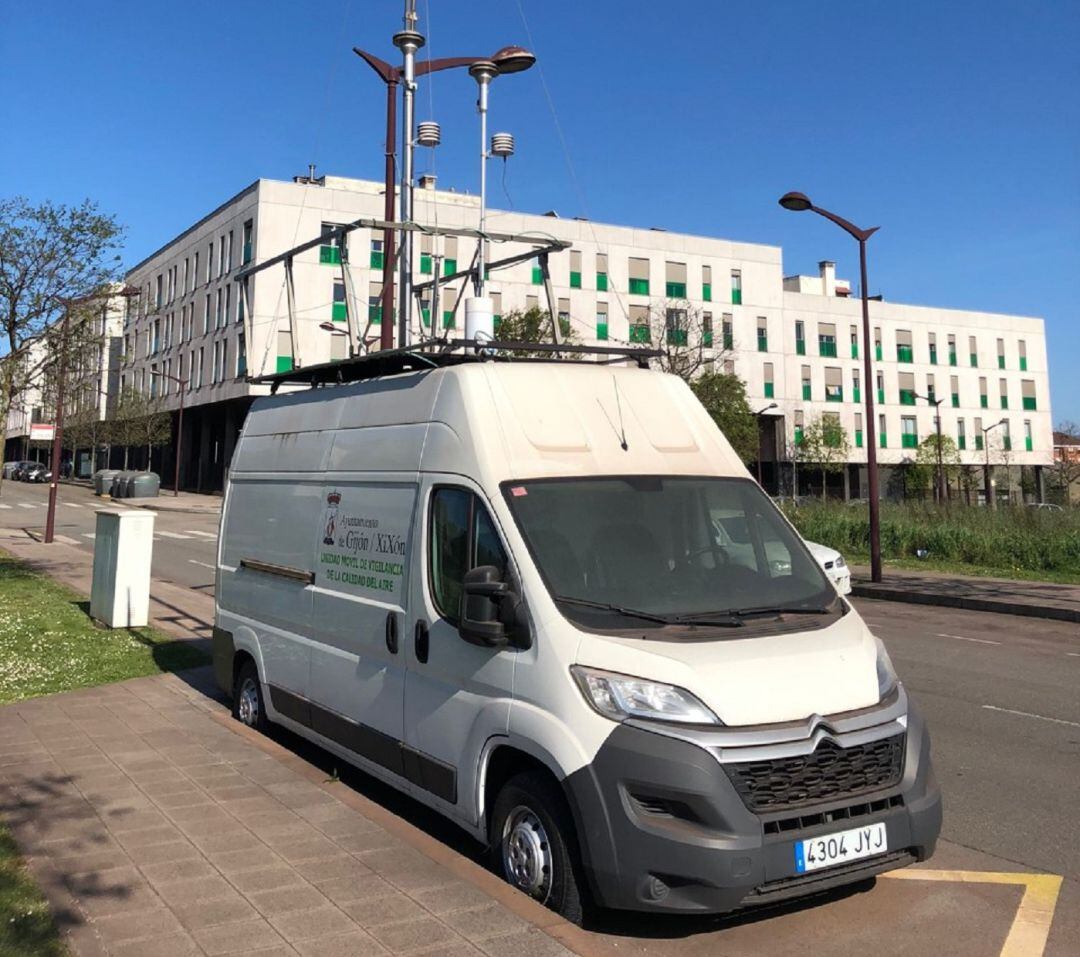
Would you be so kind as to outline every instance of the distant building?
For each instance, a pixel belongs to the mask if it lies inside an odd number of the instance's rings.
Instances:
[[[1071,503],[1080,503],[1080,437],[1055,430],[1053,434],[1054,471],[1058,490],[1064,502]]]
[[[488,230],[556,237],[573,245],[550,259],[557,313],[585,343],[642,343],[649,313],[675,299],[698,313],[710,331],[714,368],[741,376],[755,410],[777,403],[761,420],[764,485],[774,491],[788,485],[791,451],[814,416],[836,415],[851,439],[850,465],[831,490],[835,494],[865,495],[865,426],[861,402],[864,388],[876,389],[880,463],[894,467],[913,460],[919,442],[934,432],[934,409],[917,396],[942,397],[942,432],[955,440],[966,466],[984,465],[983,428],[1002,419],[1007,423],[991,432],[991,460],[1037,488],[1041,470],[1053,462],[1045,334],[1042,319],[871,301],[875,382],[862,382],[860,300],[830,261],[819,264],[819,275],[784,277],[779,247],[527,213],[489,210]],[[124,360],[121,382],[162,397],[168,408],[178,407],[177,386],[158,371],[186,380],[183,486],[207,490],[220,489],[241,424],[253,398],[268,391],[246,377],[345,357],[346,341],[319,328],[320,322],[344,323],[346,304],[341,251],[329,242],[296,256],[294,278],[298,336],[295,351],[289,334],[283,269],[267,270],[247,279],[252,313],[248,343],[236,270],[250,261],[262,262],[339,224],[383,215],[383,187],[377,182],[328,176],[256,181],[132,268],[126,280],[142,294],[129,303],[123,326]],[[347,235],[347,259],[361,331],[376,338],[381,324],[382,232],[359,228]],[[425,177],[416,191],[415,218],[432,229],[478,226],[478,198],[435,188],[433,177]],[[497,315],[547,305],[538,264],[527,262],[491,273],[488,287]],[[415,278],[418,283],[468,267],[476,251],[474,240],[423,234],[415,237]],[[462,330],[464,319],[457,301],[469,292],[461,279],[441,289],[438,327]],[[413,336],[431,334],[430,299],[415,319]],[[525,245],[492,244],[489,260],[528,250]],[[808,471],[799,483],[820,480]]]

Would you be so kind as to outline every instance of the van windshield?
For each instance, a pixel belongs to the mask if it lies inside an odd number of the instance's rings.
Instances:
[[[700,625],[735,628],[781,614],[827,615],[842,610],[836,592],[810,553],[762,490],[750,480],[734,478],[634,476],[537,480],[503,483],[504,495],[544,582],[565,616],[596,628],[658,628],[673,624]]]

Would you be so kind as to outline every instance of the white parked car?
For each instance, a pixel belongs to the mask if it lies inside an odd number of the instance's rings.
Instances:
[[[841,595],[851,594],[851,582],[850,571],[842,555],[836,550],[814,542],[806,541],[806,545],[817,562],[821,565],[827,576],[834,584]]]

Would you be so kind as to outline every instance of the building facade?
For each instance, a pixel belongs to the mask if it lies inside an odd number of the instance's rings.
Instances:
[[[489,231],[568,241],[572,247],[549,258],[556,310],[581,342],[603,344],[637,344],[648,338],[651,315],[694,315],[709,344],[708,362],[743,379],[754,411],[776,403],[761,416],[763,475],[767,488],[781,489],[803,429],[818,416],[837,416],[852,445],[848,469],[836,478],[834,492],[857,495],[866,487],[862,390],[876,389],[880,463],[894,467],[913,460],[918,444],[935,430],[934,408],[926,398],[941,398],[942,433],[955,439],[964,465],[1003,467],[1039,470],[1053,461],[1045,335],[1041,319],[871,301],[875,383],[862,383],[861,305],[830,263],[821,263],[818,276],[785,276],[779,247],[518,212],[488,210]],[[141,291],[125,308],[121,383],[160,397],[173,410],[185,394],[183,487],[219,489],[246,411],[254,397],[268,391],[249,377],[345,358],[346,338],[319,327],[326,322],[343,330],[349,309],[364,340],[377,339],[381,325],[382,233],[361,228],[295,256],[292,272],[296,338],[289,331],[285,270],[276,266],[237,282],[237,271],[358,218],[382,218],[383,186],[373,182],[327,176],[257,181],[131,269],[126,282]],[[440,229],[478,226],[478,198],[437,188],[427,176],[416,191],[415,219],[431,230],[415,237],[415,280],[418,284],[468,268],[476,252],[476,240],[438,234]],[[491,272],[487,288],[497,318],[511,311],[548,307],[539,263],[527,261]],[[464,328],[462,299],[471,294],[468,282],[459,278],[441,287],[437,316],[431,316],[430,289],[414,322],[413,339]],[[491,243],[488,262],[528,251],[527,244]],[[155,467],[169,475],[169,448]]]

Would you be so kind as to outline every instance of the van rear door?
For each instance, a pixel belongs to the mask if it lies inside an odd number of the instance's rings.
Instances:
[[[505,572],[508,562],[502,535],[479,488],[461,477],[424,475],[421,486],[422,516],[418,539],[422,546],[414,551],[410,606],[412,620],[406,643],[405,725],[406,759],[415,763],[411,776],[421,787],[448,803],[458,805],[456,812],[470,822],[475,816],[475,786],[479,754],[490,735],[507,732],[511,699],[515,650],[474,646],[462,640],[457,627],[462,580],[466,571],[479,565],[495,565]]]

